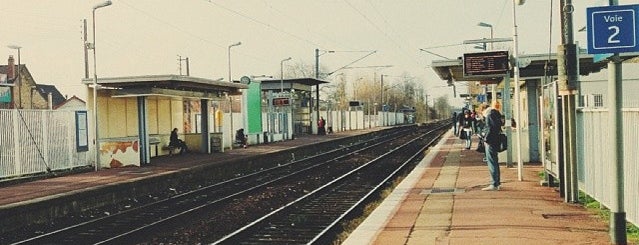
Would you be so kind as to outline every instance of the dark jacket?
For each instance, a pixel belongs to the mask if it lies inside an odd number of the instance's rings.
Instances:
[[[499,134],[501,134],[502,118],[501,114],[498,110],[491,109],[486,117],[485,116],[486,124],[484,128],[485,142],[489,144],[490,146],[495,147],[499,147]]]
[[[170,140],[169,145],[172,146],[178,146],[180,145],[180,141],[179,139],[176,131],[172,131],[170,136]]]

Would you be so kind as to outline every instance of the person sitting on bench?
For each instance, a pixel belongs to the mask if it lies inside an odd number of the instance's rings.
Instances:
[[[188,148],[185,142],[182,140],[178,138],[178,133],[177,135],[178,129],[176,128],[174,128],[172,132],[171,131],[169,146],[172,147],[176,148],[179,147],[180,149],[180,154],[184,154],[183,153],[188,151]]]
[[[247,138],[245,134],[244,133],[244,129],[240,128],[242,129],[237,130],[235,139],[236,143],[240,145],[244,148],[248,147],[247,146]]]

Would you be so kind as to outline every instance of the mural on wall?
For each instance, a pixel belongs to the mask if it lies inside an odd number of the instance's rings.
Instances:
[[[195,133],[196,131],[195,126],[193,120],[195,120],[193,115],[201,113],[200,112],[200,106],[201,102],[197,100],[193,100],[189,101],[184,101],[183,104],[183,117],[184,121],[183,126],[183,132],[188,133]]]
[[[136,138],[136,140],[126,141],[121,141],[101,142],[100,147],[100,161],[102,167],[110,168],[114,168],[126,166],[140,166],[139,142]]]

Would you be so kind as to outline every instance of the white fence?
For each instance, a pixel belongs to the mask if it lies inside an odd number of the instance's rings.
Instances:
[[[610,130],[608,109],[583,109],[577,112],[577,128],[578,156],[577,156],[579,184],[580,189],[609,208],[612,200],[612,191],[617,180],[611,179],[611,167],[614,163],[610,161],[610,152],[617,146],[610,141],[608,135],[613,134]],[[639,109],[622,109],[623,131],[624,185],[625,209],[627,220],[635,224],[639,224],[639,148],[636,143],[639,138]]]
[[[86,160],[87,152],[78,152],[76,145],[76,132],[75,111],[27,110],[0,110],[0,179],[46,172],[48,168],[52,170],[69,169],[89,165]]]

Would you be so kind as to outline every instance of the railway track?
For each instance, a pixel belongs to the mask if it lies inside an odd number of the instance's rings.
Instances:
[[[412,162],[419,158],[424,148],[432,144],[441,134],[438,130],[433,130],[422,135],[397,147],[393,150],[363,164],[315,190],[289,203],[261,218],[216,241],[212,244],[331,244],[342,230],[341,222],[348,217],[355,217],[359,215],[368,199],[372,197],[384,187],[399,173]]]
[[[364,157],[363,152],[380,152],[380,148],[392,147],[400,136],[414,129],[406,128],[390,132],[381,137],[333,150],[311,157],[287,163],[282,163],[275,167],[259,171],[178,195],[119,213],[62,228],[57,230],[35,235],[12,243],[16,244],[122,244],[171,242],[178,243],[210,242],[228,238],[227,234],[242,230],[258,229],[256,228],[242,228],[249,224],[257,224],[256,220],[265,219],[271,211],[298,199],[303,196],[320,195],[320,187],[342,175],[363,167],[358,163],[344,164],[345,159],[354,159],[365,158],[366,162],[372,161],[372,155]],[[323,177],[315,175],[318,172],[327,172]],[[298,183],[305,182],[303,186]]]

